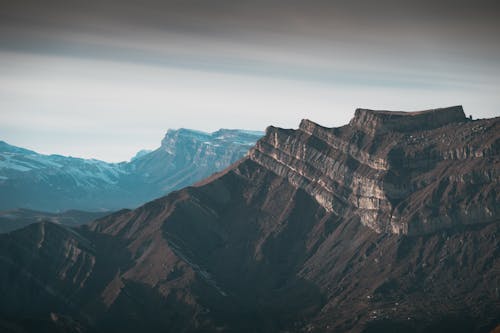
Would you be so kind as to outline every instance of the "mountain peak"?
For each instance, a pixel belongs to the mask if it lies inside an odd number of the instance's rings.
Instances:
[[[411,112],[397,111],[375,110],[360,108],[356,109],[354,117],[350,122],[350,125],[361,129],[371,135],[380,134],[392,131],[401,132],[409,132],[419,130],[428,130],[444,126],[453,123],[467,121],[462,105]]]
[[[215,141],[232,142],[236,142],[249,145],[248,146],[253,145],[264,133],[262,132],[237,129],[226,129],[222,128],[213,132],[205,132],[197,130],[182,128],[178,129],[169,129],[166,134],[161,144],[163,148],[173,149],[172,144],[183,144],[179,138],[186,139],[189,141],[198,142],[203,142],[207,143]]]
[[[445,108],[414,112],[395,112],[358,109],[349,125],[336,128],[327,128],[306,119],[302,120],[298,130],[282,129],[270,126],[265,135],[250,152],[249,157],[263,167],[287,179],[293,186],[303,189],[328,211],[341,216],[348,214],[359,217],[362,223],[378,232],[413,234],[428,233],[457,224],[468,224],[491,220],[499,211],[493,204],[474,206],[475,195],[480,191],[493,202],[497,199],[488,186],[497,181],[495,167],[479,161],[498,155],[495,143],[498,137],[499,119],[485,119],[472,122],[467,119],[461,106]],[[457,207],[452,196],[459,188],[462,196],[468,198]],[[481,189],[475,187],[479,182],[486,185]],[[483,177],[481,181],[476,180],[479,174]]]

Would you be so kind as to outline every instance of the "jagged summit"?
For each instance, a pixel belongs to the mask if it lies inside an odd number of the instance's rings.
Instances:
[[[428,130],[444,126],[453,123],[466,121],[467,119],[461,105],[454,106],[414,112],[392,111],[363,109],[359,108],[355,111],[355,117],[351,120],[350,125],[362,129],[371,135],[380,134],[392,131],[399,131],[403,132],[421,130]]]
[[[383,134],[391,131],[402,132],[408,132],[433,129],[455,123],[468,121],[461,105],[411,112],[407,111],[398,111],[376,110],[360,108],[356,109],[353,117],[347,126],[355,127],[370,135]],[[331,128],[323,126],[308,119],[302,119],[298,129],[308,132],[312,132],[316,127],[320,130],[329,130],[333,132],[338,132],[340,128]],[[268,130],[271,130],[276,127],[270,126]]]
[[[296,187],[303,189],[327,210],[339,216],[352,215],[359,217],[362,223],[379,232],[414,234],[426,233],[458,224],[469,224],[490,221],[498,216],[498,197],[496,189],[499,180],[498,147],[500,122],[498,118],[468,121],[461,106],[414,112],[398,112],[357,109],[354,117],[348,125],[336,128],[327,128],[306,119],[302,120],[298,130],[269,127],[264,138],[260,140],[249,154],[251,159],[267,169],[285,178]],[[455,198],[458,193],[461,200]],[[477,205],[482,199],[483,205]]]

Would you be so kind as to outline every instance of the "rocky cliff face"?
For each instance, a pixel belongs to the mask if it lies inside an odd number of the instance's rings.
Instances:
[[[460,106],[450,108],[411,113],[378,111],[358,109],[349,125],[338,128],[326,128],[307,120],[302,121],[298,130],[286,130],[270,127],[264,137],[249,154],[252,160],[290,181],[295,186],[302,188],[311,195],[327,210],[341,216],[348,214],[358,215],[363,223],[378,232],[413,234],[427,233],[454,225],[493,221],[499,217],[499,204],[498,184],[500,177],[499,153],[500,149],[500,121],[496,119],[469,121]]]
[[[429,130],[455,123],[460,123],[466,120],[462,106],[454,106],[452,107],[421,111],[413,112],[380,111],[365,109],[356,109],[354,117],[349,124],[352,127],[357,128],[373,136],[391,132],[408,132]]]
[[[151,189],[148,200],[161,196],[169,192],[192,184],[209,176],[213,173],[220,171],[244,156],[255,143],[265,133],[253,131],[221,129],[212,133],[208,133],[186,129],[169,130],[162,141],[160,148],[132,161],[128,167],[136,175],[140,176],[142,182],[148,184]]]
[[[377,115],[372,111],[358,111],[351,124],[338,128],[326,128],[304,120],[298,130],[284,130],[271,127],[247,156],[222,172],[199,183],[148,203],[134,210],[121,211],[93,222],[90,226],[71,229],[51,224],[37,225],[0,237],[0,290],[5,297],[0,298],[0,323],[15,323],[28,331],[33,317],[57,328],[63,318],[65,329],[77,327],[80,331],[161,332],[444,332],[490,332],[500,321],[500,273],[500,225],[498,221],[498,157],[499,119],[470,121],[451,112],[451,121],[423,129],[405,125],[399,129],[372,128],[352,124]],[[428,113],[398,115],[405,116],[429,117]]]

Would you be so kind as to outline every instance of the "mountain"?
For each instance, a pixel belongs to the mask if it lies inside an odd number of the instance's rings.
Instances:
[[[10,232],[11,231],[22,228],[28,225],[45,221],[70,226],[76,226],[90,222],[109,214],[109,212],[90,212],[74,210],[71,210],[60,213],[53,213],[36,211],[25,209],[16,209],[10,210],[0,211],[0,233]]]
[[[85,159],[55,155],[42,155],[30,150],[16,147],[0,141],[0,209],[26,208],[36,210],[58,212],[73,209],[96,211],[107,211],[125,208],[132,208],[172,191],[189,185],[223,169],[246,154],[248,150],[263,134],[258,132],[222,129],[212,133],[207,133],[185,129],[168,131],[159,148],[151,152],[141,151],[130,162],[110,163],[92,159]]]
[[[123,210],[94,221],[90,225],[75,228],[44,222],[0,236],[0,325],[30,332],[34,326],[48,330],[91,332],[409,332],[491,332],[500,322],[500,225],[499,220],[500,118],[473,120],[466,119],[461,106],[410,113],[358,109],[349,124],[338,128],[326,128],[305,119],[297,130],[270,127],[248,155],[223,171],[196,184],[150,202],[134,210]]]

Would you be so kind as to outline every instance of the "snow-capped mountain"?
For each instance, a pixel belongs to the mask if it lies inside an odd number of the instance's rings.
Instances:
[[[93,159],[86,159],[56,155],[44,155],[24,148],[16,147],[0,140],[0,209],[27,208],[48,211],[61,211],[69,209],[98,210],[114,210],[122,208],[131,208],[159,196],[194,183],[224,168],[245,155],[248,150],[264,134],[260,132],[222,129],[212,133],[208,133],[186,129],[168,130],[159,148],[153,151],[140,151],[130,162],[110,163]]]

